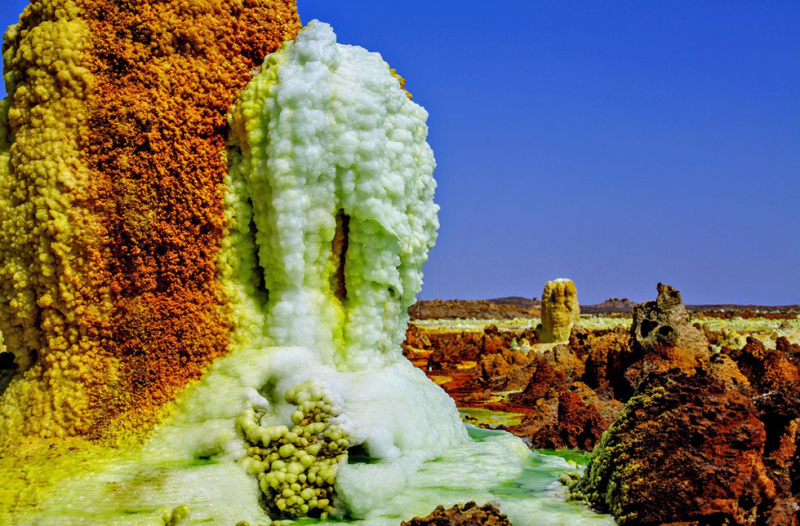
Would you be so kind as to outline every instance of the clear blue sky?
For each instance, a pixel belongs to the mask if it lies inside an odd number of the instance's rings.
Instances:
[[[640,301],[653,298],[658,280],[677,286],[688,303],[730,302],[772,304],[800,303],[800,1],[551,1],[513,0],[502,2],[450,1],[298,0],[303,23],[315,18],[333,24],[341,43],[356,44],[378,52],[408,80],[407,87],[430,113],[430,139],[439,162],[437,202],[442,206],[440,237],[427,268],[422,298],[485,298],[509,295],[539,296],[546,280],[565,276],[577,282],[581,303],[595,303],[614,295]],[[2,0],[0,25],[12,24],[27,1]]]

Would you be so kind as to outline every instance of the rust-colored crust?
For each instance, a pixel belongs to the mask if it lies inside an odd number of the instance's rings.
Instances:
[[[191,381],[200,378],[212,360],[228,352],[231,320],[216,274],[217,257],[226,227],[223,203],[226,170],[227,110],[268,54],[299,33],[300,24],[293,0],[33,0],[19,26],[19,35],[48,20],[59,20],[67,11],[88,34],[80,65],[86,70],[84,95],[68,92],[81,110],[69,132],[76,135],[78,170],[84,176],[78,188],[60,190],[81,213],[69,216],[84,222],[74,227],[82,235],[64,239],[71,272],[58,268],[53,279],[41,279],[33,265],[31,286],[38,308],[28,341],[38,341],[38,360],[25,375],[30,387],[9,387],[16,398],[7,401],[24,421],[41,414],[49,415],[46,424],[20,425],[19,432],[49,437],[75,434],[115,441],[127,430],[147,431],[156,423],[163,408]],[[27,256],[32,261],[54,241],[43,228]],[[8,124],[12,139],[26,124],[16,117],[13,100]],[[45,392],[56,389],[48,378],[57,375],[59,394]],[[28,82],[22,70],[15,77],[20,85]],[[9,306],[12,327],[17,306]],[[72,304],[61,300],[64,295],[76,298]],[[58,76],[58,64],[47,75]]]
[[[226,171],[227,111],[265,56],[278,48],[282,42],[295,37],[300,27],[294,2],[259,0],[201,0],[162,2],[134,0],[101,0],[92,2],[86,13],[94,38],[96,93],[89,107],[91,118],[85,151],[91,168],[108,183],[109,194],[101,201],[108,207],[101,216],[108,232],[110,249],[104,267],[115,307],[100,342],[120,363],[119,382],[113,398],[96,409],[102,417],[94,430],[104,435],[121,420],[134,427],[146,422],[187,383],[200,377],[211,361],[227,351],[230,324],[219,285],[215,279],[217,254],[225,227],[223,182]]]

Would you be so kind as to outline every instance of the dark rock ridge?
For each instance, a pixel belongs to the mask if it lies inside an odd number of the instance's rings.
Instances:
[[[632,313],[636,303],[626,298],[621,299],[612,297],[601,303],[593,305],[581,306],[582,312],[586,314],[598,314],[621,313]]]
[[[431,319],[507,319],[539,317],[539,307],[524,307],[513,304],[497,304],[484,300],[437,300],[422,300],[409,307],[408,312],[412,320]]]
[[[525,308],[532,307],[539,307],[542,301],[537,298],[526,298],[518,296],[514,296],[510,297],[505,297],[486,300],[497,305],[514,305]]]
[[[530,299],[517,296],[484,300],[422,300],[409,307],[410,319],[457,319],[461,318],[490,319],[504,319],[538,316],[541,303],[537,298]],[[718,304],[701,305],[685,305],[686,310],[695,314],[726,318],[741,317],[794,318],[800,311],[800,305],[769,306],[757,305]],[[630,315],[637,303],[626,298],[610,298],[601,303],[590,305],[581,305],[582,314],[619,315]]]

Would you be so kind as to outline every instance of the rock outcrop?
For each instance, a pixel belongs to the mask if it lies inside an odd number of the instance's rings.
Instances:
[[[787,356],[794,350],[781,341],[778,350],[767,350],[761,342],[750,337],[742,349],[723,347],[721,353],[710,354],[703,332],[691,325],[677,290],[659,283],[657,300],[636,307],[631,335],[632,362],[623,375],[637,389],[597,447],[583,479],[573,488],[573,495],[589,502],[594,508],[612,513],[620,524],[798,524],[800,482],[800,462],[798,432],[800,422],[800,372]],[[587,380],[599,390],[608,388],[605,379],[611,376],[599,353],[587,359]]]
[[[782,352],[793,365],[800,366],[800,345],[793,344],[785,337],[782,336],[776,339],[776,350]]]
[[[557,422],[541,427],[531,438],[532,442],[543,448],[554,449],[579,449],[587,451],[592,450],[599,441],[607,426],[595,405],[585,403],[579,394],[567,391],[560,393],[558,399]]]
[[[565,373],[559,369],[554,368],[550,362],[541,358],[537,358],[532,366],[536,368],[526,388],[520,393],[510,395],[509,399],[513,404],[535,406],[540,399],[545,398],[557,398],[560,391],[564,390],[567,385],[567,379]]]
[[[488,352],[479,354],[477,364],[477,377],[487,387],[495,391],[524,389],[534,371],[528,366],[532,360],[529,356],[519,350],[503,349],[499,352],[492,353]]]
[[[579,323],[580,311],[575,284],[571,280],[563,279],[558,279],[546,283],[542,296],[541,314],[542,326],[539,336],[540,341],[544,343],[566,342],[569,338],[572,327]]]
[[[613,513],[620,524],[658,524],[695,521],[699,524],[752,524],[759,507],[774,497],[775,487],[761,458],[768,436],[749,397],[740,391],[728,388],[722,380],[702,369],[693,375],[674,369],[668,372],[650,371],[597,448],[584,477],[575,488],[593,507]]]
[[[676,367],[691,374],[695,367],[708,360],[710,354],[708,341],[703,332],[692,325],[690,321],[690,316],[682,302],[680,292],[670,286],[658,283],[658,299],[637,305],[634,310],[631,340],[633,360],[642,361],[642,368],[670,369]]]
[[[628,368],[634,361],[632,352],[630,348],[630,331],[620,328],[594,339],[591,343],[590,349],[585,363],[584,382],[597,392],[618,400],[627,401],[634,392],[635,387],[625,375]]]
[[[753,387],[762,393],[778,389],[784,384],[800,380],[800,373],[795,365],[791,363],[784,353],[777,350],[767,350],[762,342],[749,336],[746,345],[741,349],[724,349],[736,363],[739,369]]]
[[[505,515],[501,514],[499,510],[490,504],[479,507],[473,500],[463,505],[458,505],[446,510],[443,506],[439,506],[429,516],[422,518],[415,518],[409,521],[403,522],[401,526],[512,526]]]

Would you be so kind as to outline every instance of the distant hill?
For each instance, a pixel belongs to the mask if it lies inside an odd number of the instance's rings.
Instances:
[[[507,297],[485,300],[496,305],[514,305],[525,308],[532,307],[538,307],[541,305],[541,301],[537,298],[527,298],[517,296]]]
[[[713,304],[709,305],[686,305],[687,310],[691,312],[729,312],[731,311],[736,312],[747,311],[756,312],[754,311],[773,313],[800,313],[800,305],[769,306],[757,305],[718,304]]]
[[[538,317],[540,313],[538,308],[534,307],[527,308],[513,304],[499,304],[486,300],[438,300],[420,300],[409,308],[409,314],[412,320],[417,319],[439,319],[462,318],[487,319],[507,319],[533,317]]]
[[[611,298],[601,303],[592,305],[581,305],[581,313],[586,314],[599,314],[622,313],[633,313],[633,308],[637,303],[632,301],[627,298]]]

